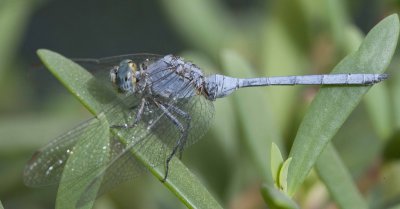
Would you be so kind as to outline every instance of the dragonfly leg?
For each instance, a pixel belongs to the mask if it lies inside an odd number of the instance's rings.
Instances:
[[[169,164],[175,154],[182,149],[183,149],[183,145],[185,144],[188,134],[188,129],[186,129],[178,119],[171,113],[169,109],[162,104],[155,102],[170,120],[179,130],[181,134],[181,135],[175,146],[174,146],[172,151],[168,156],[166,160],[166,168],[165,175],[162,181],[163,182],[165,182],[168,176],[169,168]],[[170,108],[171,109],[173,110],[173,108]]]
[[[190,127],[191,120],[191,116],[188,113],[177,107],[172,105],[168,105],[168,107],[180,116],[184,118],[186,122],[186,127],[185,127],[187,132],[189,131]],[[181,144],[179,144],[179,158],[182,159],[183,150],[185,145],[187,141],[185,138]]]
[[[144,109],[146,102],[145,98],[143,98],[142,97],[140,106],[135,116],[134,123],[133,121],[132,127],[136,125],[136,124],[140,122],[142,115],[143,115]]]
[[[146,100],[147,99],[143,98],[141,100],[140,106],[136,113],[135,118],[132,124],[128,125],[129,124],[117,125],[112,125],[111,128],[132,128],[136,126],[140,121],[143,114],[145,105],[146,104]],[[136,108],[136,106],[132,108],[132,109]]]

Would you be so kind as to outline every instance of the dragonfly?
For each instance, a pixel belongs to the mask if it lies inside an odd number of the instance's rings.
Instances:
[[[88,150],[88,156],[94,153],[104,154],[107,163],[98,165],[94,163],[86,166],[91,167],[83,171],[76,171],[75,180],[82,176],[93,175],[93,182],[101,181],[101,186],[97,195],[105,193],[124,181],[131,180],[145,169],[131,153],[139,151],[145,153],[149,152],[153,157],[150,162],[152,166],[164,165],[165,173],[162,182],[167,181],[171,159],[176,156],[181,158],[184,150],[201,138],[208,130],[214,115],[213,101],[227,96],[239,89],[247,87],[252,87],[282,85],[327,85],[344,86],[355,85],[362,86],[375,84],[388,78],[388,74],[333,74],[290,76],[247,78],[236,78],[218,74],[207,75],[196,65],[175,55],[131,54],[97,59],[76,59],[75,61],[83,66],[94,75],[94,85],[88,85],[88,91],[92,92],[99,101],[107,104],[103,112],[109,124],[109,128],[117,134],[110,134],[109,141],[103,148],[108,149]],[[96,118],[92,118],[54,139],[47,145],[33,154],[24,171],[24,181],[26,185],[35,187],[56,184],[60,181],[63,172],[68,158],[72,156],[80,140],[87,140],[101,130],[95,122]],[[123,135],[127,141],[122,143],[117,136]],[[110,94],[106,97],[102,95],[106,92]],[[156,143],[159,148],[155,150]]]

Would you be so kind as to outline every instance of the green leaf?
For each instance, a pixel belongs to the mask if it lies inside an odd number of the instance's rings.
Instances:
[[[77,64],[54,52],[42,49],[38,51],[38,55],[49,70],[87,109],[95,115],[99,115],[101,111],[107,108],[106,104],[101,102],[101,99],[112,99],[112,94],[107,93],[107,88],[101,89],[105,95],[104,98],[97,98],[89,92],[88,87],[93,79],[93,76]],[[167,181],[163,184],[173,193],[189,208],[221,208],[218,203],[201,183],[178,159],[173,158],[170,163],[170,172]],[[152,157],[150,154],[146,154],[136,151],[133,157],[138,160],[156,177],[160,180],[162,180],[164,176],[164,166],[154,167],[150,164]],[[151,150],[145,153],[157,152],[160,144],[154,144],[154,147],[150,147]],[[121,141],[128,141],[120,136],[118,136]],[[113,130],[111,130],[111,134],[115,134]]]
[[[295,202],[286,195],[279,190],[273,187],[264,184],[261,189],[262,195],[264,199],[268,205],[268,208],[275,209],[297,209],[299,208]]]
[[[315,163],[320,154],[353,110],[361,100],[363,95],[369,90],[370,86],[332,87],[322,87],[318,94],[313,101],[300,126],[290,153],[293,158],[289,172],[289,194],[293,195],[304,180]],[[399,23],[397,15],[391,15],[383,20],[369,32],[359,49],[354,53],[349,55],[340,62],[331,73],[383,73],[389,64],[395,50],[397,43],[399,31]]]
[[[279,184],[279,173],[281,169],[283,163],[283,159],[280,151],[278,147],[275,143],[272,143],[271,152],[271,171],[274,183],[275,183],[277,187]]]
[[[346,167],[342,162],[336,151],[332,145],[328,143],[328,145],[321,154],[318,159],[316,165],[316,170],[323,181],[326,185],[331,195],[335,202],[339,207],[344,209],[363,208],[368,208],[367,205],[354,182],[351,175],[348,171]]]
[[[288,172],[292,158],[288,158],[282,165],[281,169],[279,173],[279,186],[282,191],[286,194],[287,193],[288,183],[287,178]]]
[[[2,204],[0,200],[0,209],[4,209],[4,208]]]

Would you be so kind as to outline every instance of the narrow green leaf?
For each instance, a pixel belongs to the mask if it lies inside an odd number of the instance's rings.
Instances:
[[[366,203],[354,183],[351,175],[348,171],[346,167],[342,162],[336,151],[332,145],[329,143],[319,157],[316,163],[316,170],[323,181],[327,187],[330,193],[336,204],[338,204],[339,208],[345,209],[362,208],[368,208]]]
[[[282,191],[286,194],[287,193],[288,183],[287,178],[288,172],[292,158],[288,158],[282,165],[281,169],[279,173],[279,186]]]
[[[293,194],[304,180],[313,166],[322,151],[360,101],[363,95],[369,90],[370,86],[355,86],[351,87],[322,87],[320,91],[313,101],[300,126],[289,156],[293,157],[289,174],[289,194]],[[359,49],[354,53],[349,55],[338,64],[331,73],[383,73],[389,64],[396,47],[399,33],[399,21],[397,15],[391,15],[383,20],[369,32]]]
[[[275,209],[297,209],[299,208],[295,202],[286,195],[277,189],[268,185],[264,184],[261,189],[262,195],[268,206],[268,208]]]
[[[0,200],[0,209],[4,209],[4,208],[2,204]]]
[[[38,55],[49,70],[87,109],[95,115],[99,115],[101,111],[107,108],[107,105],[90,93],[88,89],[88,86],[93,79],[93,76],[77,64],[54,52],[43,49],[38,50]],[[222,208],[218,203],[201,183],[178,159],[173,158],[170,164],[170,172],[167,181],[163,184],[172,192],[189,208]],[[134,155],[152,174],[160,180],[162,180],[164,176],[164,166],[154,167],[150,164],[152,157],[150,154],[144,154],[139,151],[134,153]],[[102,89],[105,95],[103,99],[112,99],[112,95],[107,93],[107,88]],[[149,153],[156,152],[159,147],[156,143],[151,151],[145,153]],[[121,141],[128,141],[119,136]],[[115,134],[113,130],[110,134]]]
[[[387,83],[378,85],[373,88],[365,95],[364,102],[366,106],[368,114],[372,123],[374,130],[378,136],[382,140],[387,140],[392,131],[394,126],[392,122],[391,111],[392,110],[389,91]],[[348,26],[345,31],[346,33],[345,37],[346,37],[345,49],[344,51],[349,53],[357,50],[361,43],[364,35],[359,29],[354,26]],[[396,83],[394,76],[391,76],[390,83]]]
[[[369,135],[370,133],[365,132],[368,136],[359,138],[364,142],[361,144],[354,139],[358,138],[349,138],[349,135],[340,137],[337,136],[334,138],[346,140],[345,144],[349,144],[348,149],[340,150],[342,153],[338,153],[333,145],[329,144],[321,154],[316,163],[316,170],[327,188],[335,202],[340,208],[367,208],[367,204],[354,183],[349,170],[343,163],[347,161],[347,165],[351,167],[353,174],[362,168],[365,163],[370,162],[370,155],[374,155],[376,152],[370,150],[366,150],[364,144],[371,148],[379,149],[376,143],[380,143],[373,140],[374,144],[372,146],[368,146],[368,141],[369,137],[374,137]],[[383,83],[371,89],[365,96],[363,101],[367,108],[373,127],[381,139],[385,139],[391,130],[389,100],[386,85]],[[335,36],[336,45],[341,47],[340,52],[345,52],[350,53],[356,51],[362,43],[364,36],[360,30],[353,25],[343,25],[346,35],[341,37],[342,43],[338,42]],[[339,157],[339,154],[345,154],[348,152],[347,159],[346,156]],[[363,154],[358,155],[357,150],[363,150]],[[357,123],[358,126],[365,127],[366,124]],[[354,126],[351,126],[352,133],[356,130]],[[348,127],[340,132],[345,134]],[[347,125],[352,121],[346,121]],[[358,162],[356,164],[348,162]],[[352,139],[352,141],[347,141],[348,139]],[[364,148],[359,149],[360,146]],[[363,159],[361,161],[356,159]]]
[[[278,147],[275,143],[272,143],[271,152],[271,171],[274,183],[275,183],[277,187],[279,184],[279,173],[281,169],[283,163],[283,159],[280,151]]]

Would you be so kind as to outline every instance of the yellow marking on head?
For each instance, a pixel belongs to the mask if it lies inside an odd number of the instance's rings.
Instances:
[[[132,72],[132,82],[133,86],[135,85],[137,80],[136,77],[137,67],[136,63],[132,62],[131,63],[130,61],[129,66]]]

